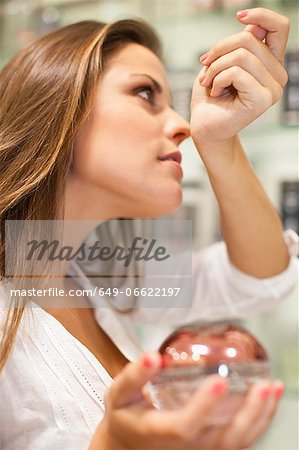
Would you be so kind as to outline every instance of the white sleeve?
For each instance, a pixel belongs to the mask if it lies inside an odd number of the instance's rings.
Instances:
[[[211,321],[224,319],[241,318],[260,313],[275,307],[280,302],[287,298],[296,286],[298,279],[298,268],[296,255],[298,254],[299,238],[295,232],[289,230],[284,233],[285,241],[288,247],[291,258],[288,267],[280,274],[270,278],[261,279],[250,276],[240,271],[230,262],[225,242],[218,242],[203,250],[194,253],[192,257],[192,305],[188,308],[139,308],[134,311],[132,319],[140,323],[157,323],[178,326],[199,320],[206,320]]]

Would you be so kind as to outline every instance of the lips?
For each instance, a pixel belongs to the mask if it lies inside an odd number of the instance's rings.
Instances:
[[[175,151],[175,152],[170,153],[163,156],[158,157],[159,160],[164,161],[173,161],[178,163],[179,164],[180,164],[182,160],[182,156],[180,152],[179,151]]]

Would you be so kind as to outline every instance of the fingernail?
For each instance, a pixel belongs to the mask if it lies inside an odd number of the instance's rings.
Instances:
[[[207,76],[204,74],[200,76],[199,79],[199,83],[201,84],[205,78]]]
[[[200,58],[200,62],[204,62],[207,58],[208,57],[208,53],[203,54]]]
[[[145,368],[151,368],[153,364],[152,365],[152,360],[150,358],[146,356],[146,357],[143,358],[142,363]]]
[[[224,393],[227,387],[225,383],[221,382],[217,382],[213,384],[211,389],[213,394],[216,395],[220,395]]]
[[[141,361],[142,364],[144,368],[148,369],[151,368],[159,368],[161,365],[161,359],[159,354],[157,353],[149,353],[145,355],[144,355]]]
[[[267,400],[270,396],[271,392],[271,389],[269,387],[262,389],[260,392],[260,396],[263,400]]]
[[[274,392],[274,395],[276,399],[280,399],[281,398],[283,394],[285,389],[284,390],[284,386],[280,386],[276,388]]]
[[[239,10],[236,14],[238,18],[243,18],[247,16],[248,14],[248,12],[244,10],[240,11]]]

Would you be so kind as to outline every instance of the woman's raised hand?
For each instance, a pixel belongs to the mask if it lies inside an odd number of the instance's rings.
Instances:
[[[206,142],[215,143],[229,139],[236,135],[240,130],[252,122],[282,97],[283,89],[287,82],[288,77],[283,65],[284,55],[288,37],[290,25],[289,19],[273,11],[263,8],[253,8],[237,14],[238,20],[247,25],[242,32],[222,39],[207,52],[200,60],[204,66],[195,81],[193,89],[191,104],[191,134],[195,142],[202,145]]]
[[[245,404],[234,417],[228,425],[218,428],[209,426],[206,420],[217,405],[227,395],[228,387],[225,381],[218,376],[210,376],[185,406],[179,410],[171,411],[153,409],[146,401],[146,397],[143,393],[145,384],[160,370],[161,361],[159,353],[154,352],[143,356],[137,363],[129,363],[115,379],[106,396],[106,411],[103,419],[96,431],[88,450],[235,450],[239,450],[250,446],[267,427],[276,410],[279,398],[283,391],[282,382],[265,380],[254,385],[247,397]]]

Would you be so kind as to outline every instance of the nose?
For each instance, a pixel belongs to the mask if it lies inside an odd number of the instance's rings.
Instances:
[[[188,122],[179,114],[171,108],[169,108],[168,111],[167,119],[165,123],[164,132],[166,137],[176,144],[177,146],[190,136],[190,126]]]

